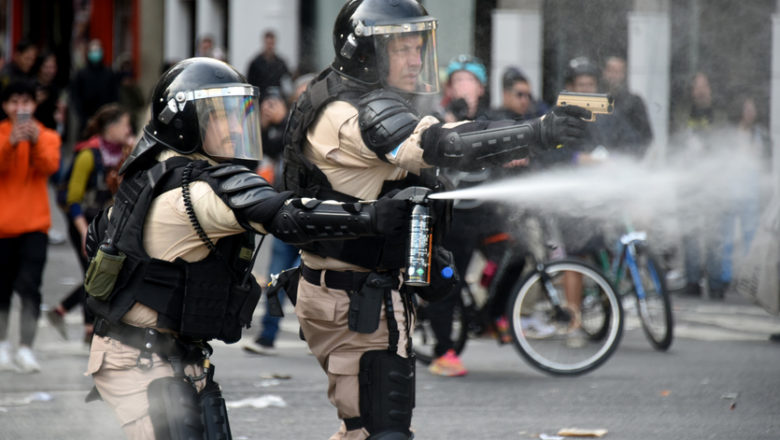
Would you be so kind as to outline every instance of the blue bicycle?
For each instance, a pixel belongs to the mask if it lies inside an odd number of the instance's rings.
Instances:
[[[620,237],[613,253],[603,250],[598,253],[597,258],[604,272],[617,289],[625,305],[631,302],[624,299],[630,295],[634,297],[640,322],[646,336],[655,349],[665,352],[670,346],[673,339],[673,320],[671,300],[665,285],[665,276],[657,259],[649,249],[647,243],[647,234],[642,231],[634,231],[629,227],[627,232]]]

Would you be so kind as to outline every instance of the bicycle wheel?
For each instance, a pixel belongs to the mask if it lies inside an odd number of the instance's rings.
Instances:
[[[620,300],[611,284],[597,269],[581,261],[561,260],[546,264],[542,268],[546,276],[538,269],[516,285],[507,307],[507,312],[516,348],[531,365],[545,372],[556,375],[576,375],[588,372],[603,364],[615,351],[622,335],[623,323],[623,312]],[[571,310],[577,310],[566,299],[563,280],[566,273],[581,276],[583,289],[580,308],[581,326],[577,326]],[[551,298],[551,289],[559,296],[560,307],[555,306]],[[550,283],[544,282],[547,277]]]
[[[636,264],[644,295],[640,295],[634,286],[632,293],[636,296],[637,310],[646,337],[656,350],[665,351],[670,347],[673,339],[673,319],[670,295],[666,289],[664,275],[654,255],[645,247],[636,246]]]
[[[412,337],[412,347],[418,361],[426,365],[430,364],[434,357],[434,350],[436,342],[436,338],[431,325],[429,303],[416,296],[416,318],[414,330]],[[468,327],[467,318],[463,312],[463,303],[459,300],[454,304],[453,315],[453,321],[451,333],[451,337],[456,354],[460,355],[465,346],[468,334]]]

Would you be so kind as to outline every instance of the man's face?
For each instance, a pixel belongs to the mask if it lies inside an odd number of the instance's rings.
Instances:
[[[26,73],[30,72],[35,62],[37,54],[37,48],[31,47],[24,51],[14,54],[14,60],[16,64],[20,70]]]
[[[607,60],[602,74],[605,82],[610,89],[614,90],[622,87],[625,82],[626,74],[626,66],[624,60],[613,57]]]
[[[210,113],[203,141],[203,150],[210,156],[229,159],[234,157],[235,151],[235,142],[240,142],[243,134],[243,129],[236,116],[219,110],[215,110]]]
[[[464,98],[467,102],[478,100],[484,93],[484,88],[475,75],[467,71],[455,71],[450,77],[449,84],[449,93],[452,99]]]
[[[275,50],[275,43],[276,41],[274,36],[270,35],[264,37],[264,47],[266,51],[270,52],[274,52]]]
[[[579,75],[575,77],[570,86],[570,91],[578,93],[597,93],[597,79],[595,76],[587,75]]]
[[[36,106],[33,97],[26,94],[12,94],[8,100],[2,103],[2,107],[11,122],[16,123],[18,113],[26,111],[30,116],[35,110]]]
[[[503,99],[504,107],[520,115],[528,113],[531,103],[530,85],[524,81],[517,81],[513,84],[512,88],[504,90],[503,95]]]
[[[421,71],[422,61],[423,37],[420,35],[410,35],[392,38],[388,43],[387,48],[389,64],[388,74],[386,81],[389,86],[408,92],[413,92],[417,89],[418,77]]]

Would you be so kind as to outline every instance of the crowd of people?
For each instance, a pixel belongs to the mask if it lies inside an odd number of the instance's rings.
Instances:
[[[57,58],[26,41],[17,43],[10,61],[0,71],[0,158],[0,192],[7,205],[0,216],[0,370],[40,371],[32,349],[41,309],[41,284],[51,223],[48,200],[51,182],[86,282],[49,307],[44,316],[67,339],[64,316],[79,305],[83,309],[84,341],[92,346],[88,372],[95,378],[96,393],[114,409],[128,438],[149,438],[183,428],[177,423],[197,410],[162,408],[158,403],[174,395],[193,403],[215,389],[208,339],[238,342],[262,291],[252,274],[256,234],[274,234],[269,273],[298,269],[267,302],[257,337],[242,346],[247,352],[274,355],[279,329],[278,305],[288,296],[293,300],[303,339],[328,377],[328,397],[338,411],[340,429],[331,439],[410,438],[415,369],[410,347],[414,321],[412,293],[430,299],[436,344],[431,374],[458,377],[468,373],[450,341],[454,304],[475,251],[482,252],[493,266],[500,251],[492,238],[506,232],[507,205],[459,199],[451,209],[432,203],[431,285],[414,290],[404,285],[406,240],[412,199],[435,188],[464,188],[515,175],[543,172],[552,168],[586,166],[613,154],[641,159],[652,145],[653,135],[644,101],[628,90],[625,58],[610,55],[600,64],[586,57],[574,57],[566,67],[565,90],[580,93],[608,93],[614,100],[614,112],[588,124],[589,110],[571,106],[554,106],[537,97],[521,66],[510,66],[501,75],[501,106],[490,108],[487,67],[477,57],[463,53],[448,62],[440,79],[435,52],[435,20],[415,0],[401,0],[379,9],[374,0],[350,0],[335,20],[333,64],[319,73],[292,73],[276,51],[276,33],[262,31],[263,48],[242,73],[224,62],[225,54],[208,35],[199,40],[196,58],[171,63],[154,89],[149,122],[137,126],[142,103],[129,62],[107,68],[100,40],[91,41],[67,88],[57,85]],[[710,298],[722,298],[731,283],[734,243],[747,248],[757,227],[761,198],[757,188],[749,198],[737,197],[721,224],[722,236],[688,230],[683,241],[687,293],[697,296],[706,284]],[[714,105],[707,75],[699,72],[692,81],[690,103],[676,130],[689,155],[708,148],[716,129],[729,123]],[[738,146],[767,164],[768,136],[758,123],[756,99],[745,96],[731,120],[739,133]],[[586,255],[604,243],[576,231],[589,219],[562,216],[555,221],[560,238],[555,255]],[[7,331],[13,291],[22,299],[20,341],[15,352]],[[491,310],[492,334],[502,342],[511,341],[503,308]],[[566,279],[566,298],[577,316],[582,280]],[[743,185],[756,185],[754,172],[738,176]],[[495,148],[487,154],[477,146],[486,140]],[[579,344],[575,318],[570,344]],[[78,139],[71,148],[62,148],[63,140]]]

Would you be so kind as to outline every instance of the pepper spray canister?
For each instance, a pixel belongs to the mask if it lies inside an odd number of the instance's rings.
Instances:
[[[405,284],[413,286],[428,286],[430,282],[431,250],[432,246],[432,231],[431,218],[429,208],[425,202],[416,202],[412,210],[408,244],[407,263],[407,277]]]

